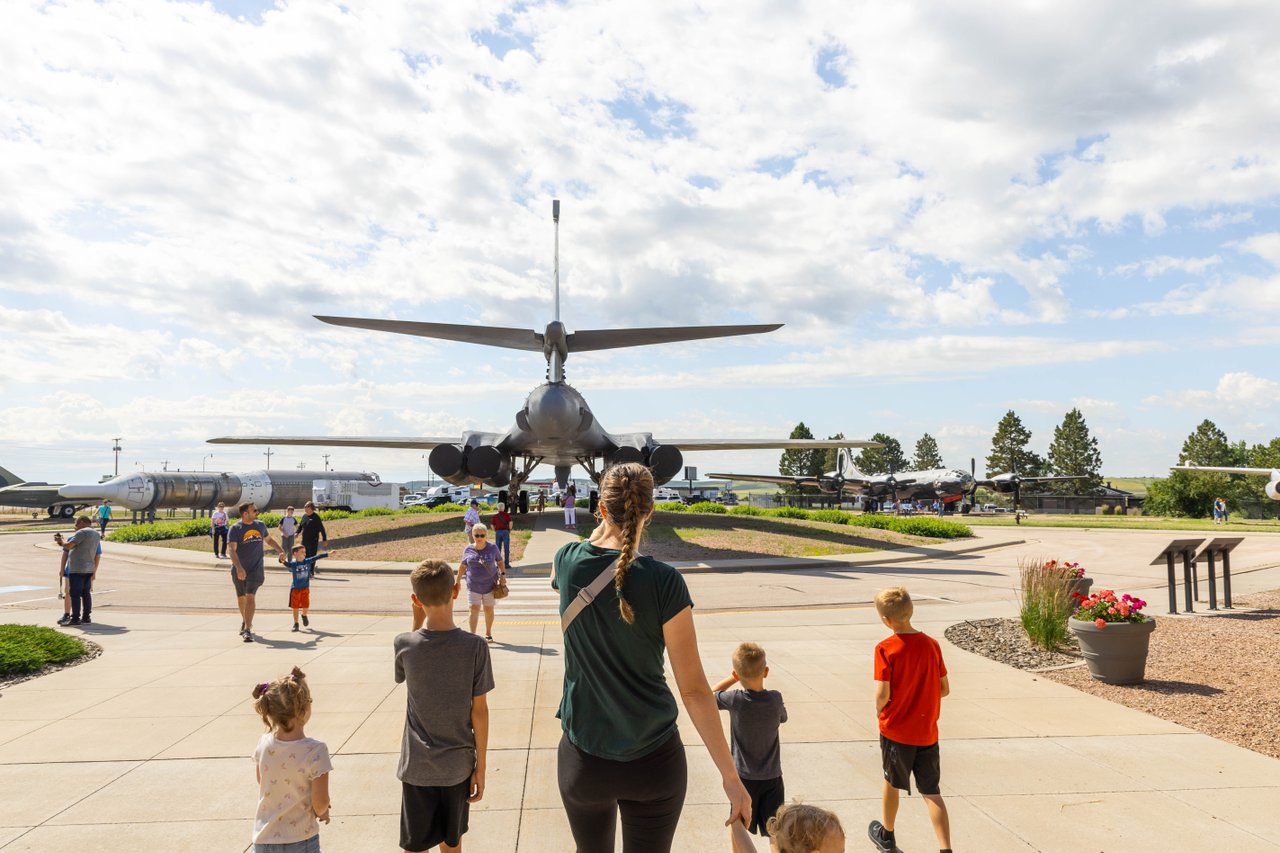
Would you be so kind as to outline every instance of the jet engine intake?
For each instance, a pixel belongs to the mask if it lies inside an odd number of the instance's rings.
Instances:
[[[679,448],[673,445],[657,445],[649,450],[647,463],[653,475],[656,485],[664,484],[680,474],[683,466],[683,456]]]
[[[510,476],[511,460],[509,455],[493,445],[483,445],[471,449],[465,460],[467,473],[472,477],[481,479],[495,486],[504,485],[509,482]]]
[[[1280,500],[1280,479],[1273,479],[1266,484],[1264,488],[1266,495],[1273,500]]]
[[[472,481],[468,473],[467,460],[462,445],[438,445],[429,452],[428,464],[433,472],[447,482],[453,485],[467,485]]]
[[[628,463],[644,463],[644,454],[642,450],[633,446],[621,446],[606,456],[606,467],[610,467],[614,465]]]

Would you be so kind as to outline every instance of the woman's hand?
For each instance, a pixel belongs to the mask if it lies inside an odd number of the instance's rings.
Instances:
[[[730,816],[725,822],[725,826],[731,826],[735,821],[739,821],[749,826],[751,821],[751,799],[741,780],[736,774],[722,777],[722,784],[731,808]]]

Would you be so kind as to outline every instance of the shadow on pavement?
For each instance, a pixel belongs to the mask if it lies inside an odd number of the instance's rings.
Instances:
[[[495,647],[500,647],[505,651],[510,651],[522,654],[532,654],[546,656],[558,656],[558,651],[554,649],[545,648],[538,646],[512,644],[503,642],[499,639],[495,639],[492,644]]]
[[[72,627],[77,627],[83,632],[87,634],[112,635],[117,635],[129,632],[128,627],[105,624],[97,622],[90,623]]]

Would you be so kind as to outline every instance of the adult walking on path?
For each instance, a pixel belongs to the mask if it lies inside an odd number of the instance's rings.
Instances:
[[[211,532],[213,543],[213,551],[216,558],[227,558],[227,538],[230,524],[228,514],[225,508],[225,503],[219,502],[211,517]],[[221,541],[221,547],[218,546]]]
[[[473,542],[473,530],[475,526],[481,524],[482,519],[479,512],[477,500],[472,499],[464,515],[464,530],[467,534],[469,543]]]
[[[101,534],[93,529],[89,516],[77,516],[74,533],[64,542],[60,542],[62,548],[67,555],[66,567],[70,601],[70,619],[67,624],[71,625],[90,624],[92,605],[91,589],[97,566]]]
[[[265,524],[257,520],[258,512],[255,503],[249,502],[239,506],[240,520],[231,527],[229,534],[229,553],[233,565],[232,578],[242,619],[241,633],[244,643],[252,642],[252,626],[256,607],[255,596],[264,581],[264,543],[271,546],[278,554],[283,553],[281,547],[269,534]]]
[[[309,558],[315,556],[319,551],[321,542],[327,545],[327,532],[313,502],[308,500],[304,505],[304,513],[299,523],[298,532],[305,550],[305,556]],[[313,571],[313,575],[318,574],[317,570]]]
[[[511,515],[507,512],[505,503],[499,503],[497,510],[491,517],[489,526],[494,535],[494,543],[502,553],[502,561],[505,566],[510,566],[510,536],[513,523]]]
[[[599,511],[602,519],[589,540],[565,545],[555,554],[551,585],[559,590],[564,636],[564,686],[559,711],[563,733],[558,752],[558,786],[579,853],[610,853],[614,850],[617,819],[620,811],[625,851],[669,852],[684,802],[687,784],[686,756],[676,724],[678,709],[663,672],[664,651],[669,657],[683,704],[719,773],[731,808],[726,825],[739,820],[750,821],[751,800],[737,773],[698,652],[691,598],[683,578],[672,566],[638,554],[640,540],[653,510],[653,478],[647,468],[633,462],[610,467],[601,480]],[[607,585],[565,625],[564,620],[580,592],[602,579]]]
[[[562,496],[564,511],[566,528],[576,528],[576,488],[571,482]]]
[[[99,536],[105,536],[106,530],[111,517],[111,509],[108,501],[104,500],[97,510],[100,529]]]
[[[491,643],[496,601],[495,590],[505,576],[506,565],[496,545],[487,541],[489,531],[484,524],[478,523],[471,529],[472,541],[464,550],[459,569],[460,579],[466,578],[470,611],[469,623],[471,633],[476,633],[480,612],[483,608],[485,619],[485,639]]]

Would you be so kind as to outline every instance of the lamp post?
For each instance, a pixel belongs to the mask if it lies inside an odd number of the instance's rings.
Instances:
[[[121,438],[117,437],[113,439],[113,450],[115,462],[114,467],[114,476],[118,477],[119,469],[119,455],[122,449],[119,443]]]
[[[206,465],[207,459],[212,458],[212,454],[207,454],[202,457],[202,472],[207,471]]]

